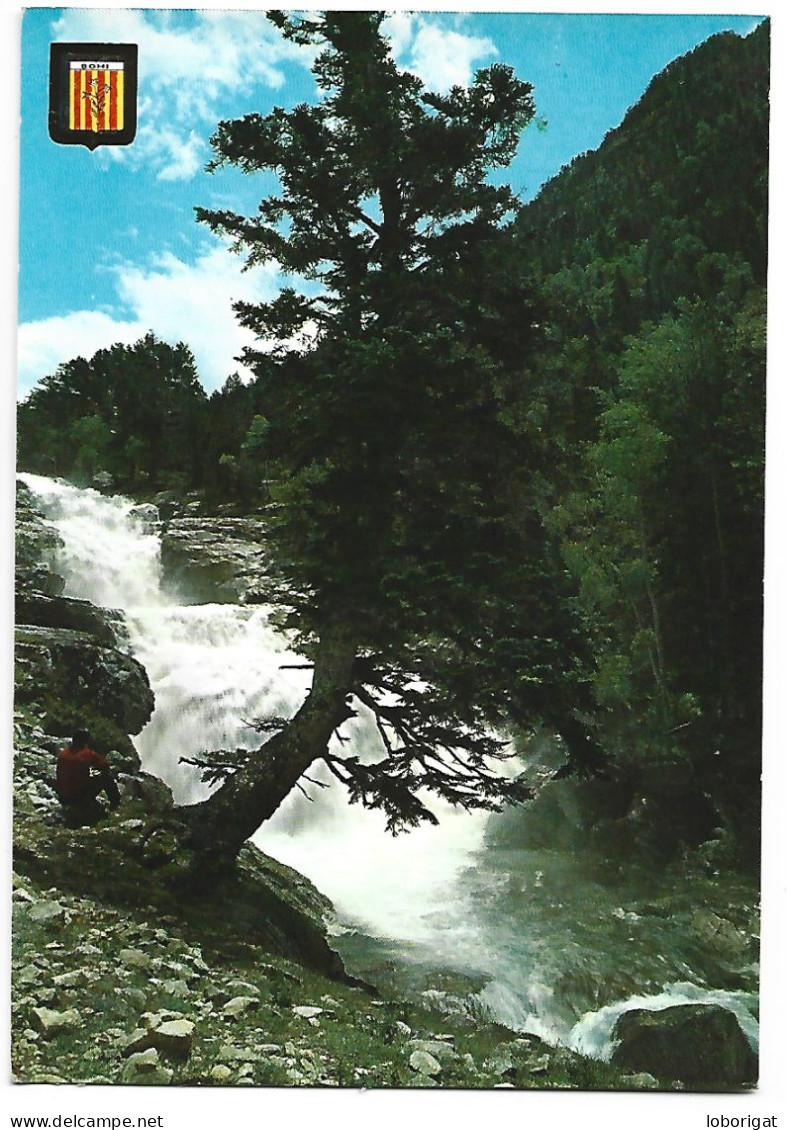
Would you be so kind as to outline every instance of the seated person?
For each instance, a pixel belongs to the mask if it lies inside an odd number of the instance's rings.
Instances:
[[[88,747],[89,734],[83,730],[79,730],[74,733],[71,744],[62,750],[57,759],[56,790],[61,803],[66,806],[78,806],[94,801],[102,791],[106,794],[111,809],[115,808],[120,800],[119,791],[112,775],[109,763],[105,758]]]

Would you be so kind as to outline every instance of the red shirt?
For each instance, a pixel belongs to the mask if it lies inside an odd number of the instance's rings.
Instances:
[[[108,761],[101,755],[86,747],[76,752],[68,745],[58,756],[56,782],[58,794],[66,800],[78,800],[86,789],[89,782],[91,767],[101,771],[110,769]]]

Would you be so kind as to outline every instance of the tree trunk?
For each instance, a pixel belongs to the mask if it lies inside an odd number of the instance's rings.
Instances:
[[[203,855],[209,854],[219,866],[233,861],[243,844],[278,808],[310,765],[326,751],[332,734],[353,713],[348,703],[356,651],[353,640],[340,628],[333,627],[323,635],[317,649],[312,687],[302,706],[283,730],[275,735],[217,790],[207,800],[183,809],[191,831],[191,845]]]

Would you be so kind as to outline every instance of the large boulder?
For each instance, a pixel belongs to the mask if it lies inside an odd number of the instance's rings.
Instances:
[[[98,643],[111,647],[116,645],[127,646],[128,633],[122,613],[118,610],[100,608],[86,600],[48,595],[38,592],[24,590],[16,593],[15,614],[17,624],[53,628],[58,628],[87,633]]]
[[[197,603],[264,603],[267,589],[264,550],[265,526],[262,518],[185,516],[174,518],[166,524],[162,534],[161,560],[166,582],[178,589],[180,596]]]
[[[649,1073],[662,1080],[679,1080],[686,1084],[700,1088],[755,1085],[758,1072],[757,1060],[734,1014],[721,1006],[709,1004],[682,1004],[659,1010],[634,1009],[620,1015],[612,1036],[619,1042],[612,1055],[612,1064],[628,1071]]]
[[[60,700],[70,708],[96,710],[116,723],[125,734],[136,734],[145,726],[153,712],[154,698],[145,670],[136,659],[116,649],[99,645],[88,633],[59,628],[20,625],[16,632],[17,702],[35,701],[42,691]]]

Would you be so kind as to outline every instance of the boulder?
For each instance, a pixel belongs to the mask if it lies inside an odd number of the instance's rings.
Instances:
[[[154,699],[145,670],[136,659],[113,648],[100,645],[87,633],[71,629],[21,625],[16,629],[16,652],[19,675],[17,696],[19,701],[33,700],[42,688],[56,691],[65,706],[91,711],[100,705],[101,714],[116,723],[124,733],[138,734],[153,714]]]
[[[105,494],[112,494],[115,489],[115,484],[113,476],[108,472],[102,470],[93,475],[90,485],[93,489]]]
[[[149,971],[153,965],[153,960],[148,954],[141,950],[130,948],[124,948],[119,951],[117,958],[121,965],[139,969],[145,971]]]
[[[44,1038],[49,1039],[67,1030],[72,1030],[81,1026],[81,1016],[75,1009],[68,1009],[62,1012],[45,1007],[32,1008],[30,1016],[32,1027],[41,1034]]]
[[[88,601],[60,596],[56,597],[40,593],[22,590],[17,593],[15,603],[16,624],[66,629],[86,633],[97,643],[110,647],[127,645],[128,635],[122,613],[118,610],[99,608]]]
[[[294,1015],[303,1019],[313,1019],[324,1014],[325,1010],[316,1006],[303,1005],[301,1006],[295,1006],[291,1009]]]
[[[658,1089],[659,1085],[658,1081],[654,1076],[647,1072],[641,1072],[630,1075],[624,1075],[620,1077],[620,1082],[621,1088],[636,1090]]]
[[[52,982],[56,987],[65,989],[80,988],[85,986],[88,982],[88,975],[86,971],[82,969],[74,969],[52,977]]]
[[[150,1049],[132,1054],[128,1059],[123,1069],[121,1080],[124,1084],[140,1085],[165,1085],[171,1082],[174,1073],[160,1064],[158,1052],[154,1047]]]
[[[248,1012],[257,1010],[260,1005],[259,998],[248,996],[238,996],[233,998],[225,1004],[222,1010],[222,1015],[227,1019],[236,1019],[240,1016]]]
[[[55,922],[62,923],[65,918],[65,908],[61,903],[55,900],[42,900],[31,904],[28,912],[28,916],[35,921],[41,923],[46,923]]]
[[[441,1072],[441,1067],[440,1063],[435,1056],[428,1052],[421,1049],[416,1049],[411,1054],[409,1060],[409,1065],[412,1070],[418,1074],[430,1077],[438,1076]]]
[[[436,1039],[414,1039],[410,1041],[410,1045],[414,1051],[422,1051],[427,1053],[438,1061],[443,1067],[449,1064],[454,1063],[460,1058],[458,1054],[449,1043]]]
[[[151,1026],[137,1029],[131,1036],[123,1051],[124,1055],[130,1057],[137,1053],[146,1051],[152,1048],[167,1057],[184,1061],[190,1056],[193,1046],[195,1027],[194,1023],[186,1018],[181,1017],[175,1019],[163,1020]]]
[[[209,1078],[216,1083],[225,1083],[233,1076],[230,1068],[223,1064],[216,1064],[211,1069],[209,1073]]]
[[[757,1060],[733,1012],[720,1006],[711,1004],[682,1004],[659,1010],[634,1009],[620,1015],[613,1032],[613,1039],[619,1042],[613,1053],[611,1063],[625,1071],[636,1073],[646,1072],[662,1080],[680,1080],[686,1084],[701,1087],[721,1086],[728,1087],[756,1083],[758,1069]]]

